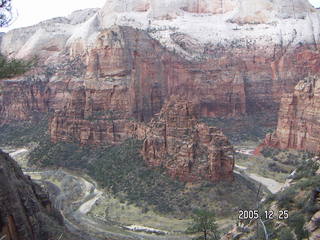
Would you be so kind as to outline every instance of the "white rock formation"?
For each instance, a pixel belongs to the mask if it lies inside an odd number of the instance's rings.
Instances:
[[[243,0],[238,3],[238,7],[236,13],[230,20],[233,22],[241,24],[248,24],[246,23],[255,24],[266,23],[273,19],[273,3],[268,0]]]
[[[186,2],[187,7],[183,9],[188,12],[199,13],[208,13],[217,14],[226,13],[235,9],[238,4],[238,0],[190,0]]]
[[[95,13],[90,19],[85,22],[81,24],[76,28],[75,29],[72,35],[68,40],[66,44],[66,45],[69,49],[70,56],[72,57],[83,54],[87,48],[88,47],[95,41],[98,34],[101,29],[101,25],[99,17]]]
[[[75,26],[70,25],[68,19],[62,18],[56,18],[54,19],[42,22],[34,26],[17,29],[12,30],[5,34],[1,42],[1,53],[7,56],[17,58],[28,58],[36,55],[41,58],[44,56],[50,55],[61,51],[64,47],[67,40],[71,35]]]
[[[100,12],[100,16],[102,25],[105,28],[112,26],[117,20],[118,15],[119,13],[132,12],[144,12],[148,10],[150,5],[149,0],[107,0]]]
[[[10,31],[3,36],[1,43],[1,53],[7,56],[17,58],[30,58],[36,55],[40,58],[47,58],[60,52],[64,49],[69,38],[72,37],[73,40],[77,40],[81,37],[86,45],[93,31],[98,30],[94,27],[98,24],[92,20],[96,15],[97,9],[87,9],[74,12],[67,17],[60,17],[40,22],[40,23],[33,26],[16,29]],[[84,27],[82,26],[89,26],[90,27]]]
[[[151,4],[150,13],[149,17],[156,19],[162,19],[162,20],[166,19],[166,20],[175,18],[178,16],[182,15],[183,13],[182,9],[187,7],[188,0],[173,0],[175,1],[169,0],[161,0],[163,1],[155,0],[150,0]]]
[[[70,20],[70,24],[74,24],[72,25],[78,24],[85,23],[83,22],[87,21],[93,16],[101,9],[98,8],[87,8],[89,9],[84,9],[75,11],[70,14],[67,18]]]
[[[34,55],[51,56],[56,54],[66,47],[72,56],[80,55],[87,51],[94,43],[100,31],[114,25],[131,27],[148,31],[149,35],[171,50],[175,50],[179,53],[190,54],[182,45],[198,46],[200,53],[206,44],[222,44],[226,47],[235,42],[245,47],[248,42],[257,42],[261,45],[284,44],[316,43],[320,48],[320,11],[315,9],[305,0],[161,0],[107,0],[103,8],[96,13],[97,9],[88,9],[74,12],[66,18],[57,18],[45,21],[34,26],[13,30],[5,34],[1,43],[1,53],[8,56],[24,58]]]
[[[305,18],[308,14],[316,11],[310,3],[306,0],[275,0],[274,3],[274,7],[276,12],[276,16],[283,19],[290,18],[300,19]]]

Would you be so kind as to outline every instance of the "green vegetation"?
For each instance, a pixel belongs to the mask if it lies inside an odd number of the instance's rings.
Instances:
[[[5,56],[1,55],[0,56],[0,79],[6,78],[10,78],[15,76],[20,75],[28,71],[29,70],[36,64],[37,60],[38,59],[34,58],[28,61],[24,60],[12,59],[7,59]]]
[[[290,216],[290,218],[287,222],[288,226],[292,229],[293,229],[297,237],[297,239],[302,239],[308,237],[308,232],[304,229],[304,225],[306,221],[305,220],[305,216],[300,212],[296,212]]]
[[[200,209],[196,209],[193,214],[192,217],[193,222],[192,225],[185,231],[188,233],[196,234],[201,233],[202,235],[194,239],[201,240],[217,240],[220,238],[216,221],[215,213],[206,210]]]
[[[292,233],[289,228],[285,227],[281,229],[277,235],[278,235],[279,240],[290,240],[294,239],[294,237]]]
[[[238,153],[236,154],[237,164],[248,168],[252,172],[260,175],[264,177],[271,178],[279,182],[283,182],[287,179],[289,174],[301,165],[301,168],[310,173],[309,169],[306,165],[307,163],[307,159],[313,158],[313,154],[307,152],[294,150],[282,150],[271,148],[267,148],[261,151],[261,155],[249,155]],[[254,144],[251,148],[255,148]]]
[[[129,139],[121,145],[92,148],[85,146],[80,146],[75,143],[58,143],[54,144],[46,141],[38,145],[30,155],[30,162],[36,165],[49,166],[60,166],[68,168],[79,169],[84,171],[94,179],[98,181],[100,185],[113,193],[121,200],[138,206],[146,210],[151,209],[161,213],[170,213],[179,216],[184,216],[191,212],[195,207],[201,206],[216,210],[219,217],[234,215],[238,207],[249,208],[254,204],[251,197],[255,190],[254,184],[237,175],[233,183],[225,182],[213,183],[207,182],[196,184],[185,184],[167,176],[164,170],[160,168],[151,168],[146,165],[139,152],[141,148],[141,142],[133,139]]]
[[[281,192],[276,195],[276,199],[279,207],[282,209],[291,209],[293,207],[292,205],[294,198],[295,197],[297,193],[296,189],[293,188],[289,188]]]
[[[43,117],[37,125],[31,122],[22,122],[0,127],[0,145],[21,146],[31,145],[34,149],[29,155],[29,164],[39,167],[62,167],[83,171],[98,182],[100,186],[111,192],[116,199],[123,203],[134,205],[145,212],[152,211],[156,213],[162,213],[175,217],[184,218],[190,215],[194,209],[200,207],[208,209],[210,211],[215,211],[219,219],[235,216],[238,209],[249,209],[254,206],[254,202],[251,196],[255,195],[256,188],[254,184],[241,176],[237,175],[232,183],[228,182],[221,182],[215,183],[207,182],[188,184],[183,183],[168,177],[163,169],[159,168],[151,168],[146,165],[140,153],[141,146],[142,142],[132,139],[128,140],[122,144],[115,146],[102,146],[98,147],[90,146],[82,146],[77,143],[51,143],[48,133],[47,124],[47,117]]]
[[[314,156],[314,154],[307,152],[303,151],[287,150],[282,150],[274,148],[267,147],[262,150],[261,153],[263,157],[272,159],[274,162],[278,162],[282,164],[294,166],[298,166],[302,162],[304,162]]]
[[[38,116],[37,123],[30,121],[20,121],[13,124],[8,124],[0,125],[0,146],[11,146],[20,147],[25,146],[33,142],[40,142],[49,140],[48,131],[48,127],[47,116]]]
[[[307,177],[315,176],[316,172],[319,167],[317,163],[311,160],[309,160],[299,165],[296,173],[293,178],[296,180],[304,178],[309,178]]]
[[[315,196],[315,191],[319,188],[320,176],[315,174],[316,170],[320,167],[318,163],[309,160],[300,164],[295,175],[294,175],[292,184],[287,189],[283,191],[268,197],[264,204],[264,209],[270,209],[273,204],[276,204],[279,209],[284,209],[289,210],[289,217],[286,221],[282,221],[282,225],[286,226],[279,231],[272,230],[275,237],[270,239],[294,239],[293,234],[295,235],[297,240],[305,239],[308,237],[308,233],[304,227],[307,222],[309,222],[314,213],[320,210],[320,205]]]

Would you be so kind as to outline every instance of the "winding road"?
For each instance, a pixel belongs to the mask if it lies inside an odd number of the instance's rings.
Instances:
[[[32,171],[24,169],[24,173],[31,176],[34,180],[46,185],[51,195],[55,208],[59,210],[64,218],[65,224],[70,232],[78,235],[79,239],[90,240],[106,240],[104,239],[130,240],[185,240],[189,238],[185,236],[164,235],[146,234],[147,230],[157,231],[157,229],[152,229],[147,227],[134,225],[130,226],[123,226],[115,224],[109,224],[105,221],[91,217],[89,213],[97,201],[105,194],[97,188],[97,183],[92,180],[88,180],[83,177],[64,169],[40,171]],[[248,172],[247,168],[239,165],[235,165],[235,173],[247,177],[266,186],[272,193],[278,192],[284,185],[272,179],[263,177],[253,173]],[[8,151],[12,158],[19,159],[19,155],[26,154],[29,150],[25,148]],[[76,187],[67,188],[62,183],[60,187],[54,180],[57,176],[66,182],[71,181],[75,183]],[[253,150],[247,149],[241,149],[241,153],[251,155]],[[75,193],[77,188],[80,192]],[[136,232],[134,231],[142,231],[143,232]],[[72,199],[77,196],[75,200]]]
[[[235,164],[235,168],[234,173],[241,175],[245,175],[251,179],[265,186],[270,192],[274,194],[278,192],[284,187],[284,183],[282,183],[278,182],[273,179],[264,177],[256,174],[255,173],[251,173],[249,172],[247,167],[242,166]],[[236,152],[247,155],[253,155],[254,149],[250,149],[242,148],[237,150],[236,151]]]
[[[59,210],[63,217],[65,224],[69,231],[79,236],[79,239],[88,240],[110,240],[114,239],[119,240],[187,240],[191,238],[185,236],[167,235],[159,235],[146,233],[151,230],[155,233],[159,230],[136,225],[132,226],[110,225],[105,221],[90,217],[88,214],[99,199],[103,196],[103,192],[97,189],[97,183],[92,180],[88,180],[69,171],[63,169],[53,170],[35,171],[23,169],[25,174],[29,175],[35,181],[40,183],[46,185],[51,196],[55,208]],[[67,179],[64,181],[73,181],[81,191],[78,198],[74,201],[70,200],[73,196],[75,187],[67,189],[63,186],[59,186],[52,180],[57,176]],[[8,151],[11,157],[18,159],[19,154],[24,154],[30,150],[23,148]],[[73,206],[77,206],[74,210]]]

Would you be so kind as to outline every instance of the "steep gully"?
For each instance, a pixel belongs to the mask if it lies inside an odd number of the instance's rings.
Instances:
[[[88,214],[96,202],[100,199],[103,194],[104,193],[97,188],[97,183],[92,180],[88,180],[74,173],[64,169],[52,170],[34,170],[25,168],[24,173],[30,176],[34,180],[46,185],[50,193],[54,195],[54,207],[59,210],[64,218],[65,224],[70,231],[78,235],[83,239],[88,240],[111,239],[156,239],[160,240],[165,239],[186,239],[186,237],[171,236],[167,235],[163,236],[131,232],[121,233],[115,233],[114,228],[110,228],[102,221],[91,218]],[[284,185],[272,179],[267,178],[248,172],[246,167],[235,165],[236,169],[234,173],[250,178],[254,181],[266,186],[270,192],[275,193],[279,191]],[[50,178],[58,174],[63,175],[70,179],[75,179],[81,187],[81,192],[76,200],[72,199],[67,199],[72,197],[63,186],[59,186]],[[31,150],[23,148],[21,149],[10,149],[10,156],[17,159],[20,155],[25,154]],[[130,229],[148,232],[154,231],[152,232],[165,233],[155,229],[151,229],[146,227],[133,225],[135,226],[126,226],[126,229]],[[238,149],[237,151],[248,155],[252,154],[251,149]],[[74,209],[69,207],[73,205],[79,206]],[[125,231],[119,226],[119,230]],[[42,176],[44,180],[39,180]],[[18,161],[22,166],[21,161]]]

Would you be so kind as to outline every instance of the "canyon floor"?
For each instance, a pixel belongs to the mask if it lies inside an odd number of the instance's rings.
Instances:
[[[20,135],[14,134],[15,126],[11,128],[6,128],[12,138],[7,140],[6,146],[1,142],[2,148],[12,156],[32,179],[44,186],[50,193],[56,208],[60,210],[64,217],[67,226],[71,232],[78,234],[84,239],[191,239],[192,237],[183,233],[191,223],[190,212],[166,211],[160,212],[150,204],[135,202],[130,199],[126,199],[126,195],[122,192],[115,194],[106,187],[98,183],[82,169],[68,166],[62,166],[60,160],[66,161],[78,155],[65,155],[61,152],[50,150],[41,156],[41,151],[46,151],[46,148],[40,149],[38,142],[29,142],[30,132],[35,132],[27,126],[23,132],[19,127]],[[287,178],[301,159],[305,157],[306,153],[294,151],[284,151],[268,149],[263,151],[259,156],[253,153],[260,141],[243,140],[235,144],[236,153],[235,180],[234,186],[223,190],[226,186],[222,184],[211,185],[199,184],[187,184],[177,191],[191,192],[195,197],[188,209],[191,211],[197,201],[205,207],[228,208],[226,212],[218,212],[218,222],[221,232],[227,232],[237,220],[237,212],[239,208],[254,206],[256,202],[252,199],[261,183],[263,191],[261,197],[278,192],[283,186]],[[38,155],[49,162],[53,159],[57,160],[58,164],[39,168],[28,164],[29,159]],[[70,151],[84,153],[79,150],[70,148]],[[241,185],[241,189],[238,193],[236,189]],[[249,201],[249,205],[243,205],[245,201]],[[84,158],[90,157],[90,151]],[[282,163],[291,160],[290,164]],[[176,202],[167,200],[169,204]],[[53,157],[49,157],[53,151]],[[239,194],[236,198],[233,194]],[[182,197],[177,194],[177,198]],[[222,204],[227,201],[227,205]],[[34,134],[40,136],[42,134]],[[233,193],[226,191],[234,191]]]

